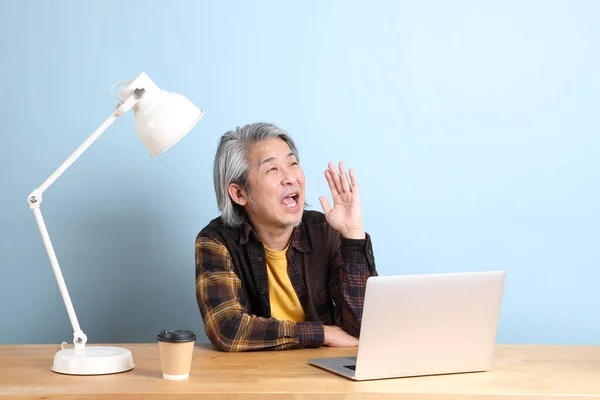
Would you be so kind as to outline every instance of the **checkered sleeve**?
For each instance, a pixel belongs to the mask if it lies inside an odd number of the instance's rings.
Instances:
[[[331,262],[331,270],[329,276],[329,289],[335,304],[334,312],[336,325],[355,337],[359,337],[367,279],[371,276],[377,276],[370,235],[366,234],[366,239],[348,239],[340,235],[340,245]]]
[[[300,322],[284,321],[251,315],[242,304],[247,304],[241,282],[234,269],[231,257],[226,247],[215,239],[200,236],[196,241],[196,295],[207,336],[213,345],[221,351],[235,352],[257,350],[277,350],[308,347],[320,347],[324,341],[324,328],[320,322]]]

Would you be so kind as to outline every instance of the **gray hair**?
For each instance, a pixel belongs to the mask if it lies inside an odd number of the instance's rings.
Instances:
[[[230,183],[239,184],[250,196],[250,187],[248,178],[251,167],[248,158],[249,151],[253,145],[260,141],[280,138],[286,143],[299,161],[298,152],[294,142],[286,131],[272,124],[259,122],[238,127],[233,131],[226,132],[220,139],[214,161],[213,178],[218,208],[222,215],[222,219],[225,225],[231,227],[238,227],[243,223],[246,217],[245,210],[231,199],[228,190]]]

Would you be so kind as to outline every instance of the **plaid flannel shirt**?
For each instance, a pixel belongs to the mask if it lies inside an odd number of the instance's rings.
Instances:
[[[224,226],[220,217],[213,220],[196,237],[196,296],[208,339],[221,351],[274,350],[321,346],[324,342],[324,325],[337,325],[355,337],[359,337],[366,282],[369,277],[377,275],[370,236],[361,240],[344,238],[329,226],[321,212],[305,211],[301,224],[293,230],[290,246],[286,254],[288,262],[288,274],[305,314],[305,322],[280,321],[270,317],[268,278],[264,247],[248,223],[239,228],[229,228]]]

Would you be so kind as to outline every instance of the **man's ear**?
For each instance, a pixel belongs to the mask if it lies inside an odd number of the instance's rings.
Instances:
[[[228,187],[228,192],[233,201],[239,205],[243,207],[244,206],[248,203],[248,200],[247,195],[245,191],[240,185],[235,183],[231,183]]]

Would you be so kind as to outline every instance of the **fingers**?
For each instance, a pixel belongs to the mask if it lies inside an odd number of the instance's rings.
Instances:
[[[328,165],[329,168],[328,171],[331,176],[337,192],[339,193],[343,193],[344,191],[341,183],[340,176],[332,162],[331,161]]]
[[[340,161],[339,166],[339,173],[337,172],[333,163],[331,161],[328,165],[328,169],[324,172],[328,181],[330,188],[334,197],[339,193],[352,192],[353,188],[356,183],[356,177],[352,178],[352,176],[350,177],[352,184],[352,186],[348,180],[348,175],[346,172],[344,161]],[[351,174],[354,175],[353,169],[350,169]]]
[[[345,165],[343,161],[339,161],[339,166],[341,185],[344,192],[350,192],[351,190],[345,168]]]
[[[323,209],[325,215],[329,214],[330,210],[331,212],[331,207],[329,201],[326,197],[321,196],[320,198],[319,196],[319,200]]]
[[[333,197],[336,198],[339,194],[339,192],[334,181],[333,175],[329,169],[325,171],[325,175],[331,191]]]
[[[351,168],[349,171],[351,186],[351,190],[354,191],[358,191],[358,183],[356,177],[356,175],[354,169]]]

